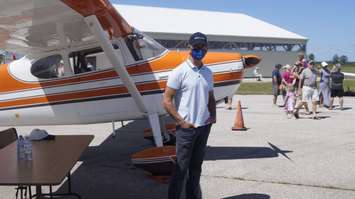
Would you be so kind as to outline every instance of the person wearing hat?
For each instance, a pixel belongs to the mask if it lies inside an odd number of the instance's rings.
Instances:
[[[339,99],[340,110],[343,110],[343,99],[344,91],[343,87],[344,75],[341,71],[341,66],[338,62],[333,68],[330,75],[331,77],[331,97],[329,109],[333,109],[334,98],[336,97],[340,98]]]
[[[298,119],[299,117],[299,109],[310,101],[312,101],[312,107],[313,119],[319,119],[317,115],[317,104],[319,100],[319,95],[317,87],[317,73],[318,73],[314,65],[314,61],[310,60],[308,64],[308,67],[302,71],[298,87],[299,94],[300,96],[302,91],[302,93],[302,100],[296,105],[294,113],[295,118]],[[301,89],[301,85],[303,84],[302,90]]]
[[[281,76],[282,80],[280,88],[280,91],[282,95],[284,102],[285,102],[286,95],[288,86],[293,84],[293,76],[291,71],[292,67],[290,65],[286,64],[286,65],[282,67],[282,69]]]
[[[202,198],[200,187],[200,178],[205,151],[208,138],[212,124],[216,122],[216,104],[213,92],[213,76],[212,71],[203,64],[203,59],[207,52],[208,48],[207,37],[203,34],[198,32],[191,35],[189,42],[189,58],[177,67],[170,73],[163,99],[163,104],[165,109],[176,121],[178,125],[176,132],[176,163],[173,175],[170,182],[168,194],[168,199],[179,199],[185,186],[185,190],[186,198],[197,199]]]
[[[322,106],[322,105],[328,108],[330,103],[330,71],[328,68],[328,63],[323,61],[322,63],[321,61],[321,68],[322,66],[320,73],[320,87],[319,85],[320,91],[320,106]]]
[[[284,66],[285,70],[282,74],[282,82],[287,88],[287,86],[291,86],[293,85],[294,77],[293,73],[292,72],[292,68],[291,66],[287,64],[287,65]]]
[[[280,72],[281,66],[282,68],[281,64],[276,64],[274,70],[272,72],[272,87],[273,101],[273,105],[276,105],[277,101],[277,98],[280,93],[281,84],[282,82],[282,78]]]
[[[298,61],[296,61],[292,70],[293,76],[295,80],[294,87],[294,91],[296,95],[296,100],[295,104],[297,104],[297,102],[302,100],[302,95],[299,95],[299,93],[303,93],[298,90],[299,88],[300,77],[304,69],[302,62]],[[306,111],[306,114],[310,114],[309,108],[308,107],[308,103],[305,103],[303,104]],[[302,89],[303,85],[302,83],[300,89]]]

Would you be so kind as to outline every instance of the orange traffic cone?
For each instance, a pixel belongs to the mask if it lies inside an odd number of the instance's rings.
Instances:
[[[240,100],[238,100],[237,105],[237,109],[235,117],[234,126],[232,128],[233,131],[244,131],[248,129],[244,126],[243,114],[242,113],[241,104]]]

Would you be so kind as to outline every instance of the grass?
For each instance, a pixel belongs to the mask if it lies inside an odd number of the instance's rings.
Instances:
[[[355,91],[355,80],[345,80],[344,83],[344,91],[351,90],[351,91]]]
[[[250,95],[254,94],[265,95],[271,95],[272,93],[272,91],[271,82],[242,82],[236,94]]]
[[[249,95],[255,95],[253,94],[262,95],[271,95],[272,93],[271,82],[243,82],[238,90],[236,94]],[[352,91],[355,91],[355,80],[345,80],[344,83],[344,91],[347,91],[348,89]]]
[[[238,90],[236,94],[250,95],[254,94],[265,95],[271,95],[272,93],[271,82],[243,82]],[[344,81],[344,91],[350,90],[355,92],[355,79],[349,79]],[[342,71],[345,72],[355,73],[355,63],[350,63],[352,64],[348,64],[342,65]]]
[[[345,64],[347,65],[342,65],[341,70],[344,72],[355,73],[355,64]]]

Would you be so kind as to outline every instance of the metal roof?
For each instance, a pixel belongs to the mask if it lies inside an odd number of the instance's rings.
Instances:
[[[115,4],[115,7],[130,24],[143,32],[150,33],[162,39],[172,39],[171,37],[178,39],[186,39],[186,36],[198,31],[204,33],[209,36],[209,40],[224,41],[226,40],[231,41],[258,42],[291,43],[307,43],[307,38],[258,19],[252,17],[245,14],[208,11],[193,10],[151,7]]]

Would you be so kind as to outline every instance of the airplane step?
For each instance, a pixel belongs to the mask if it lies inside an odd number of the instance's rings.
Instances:
[[[176,160],[176,155],[175,146],[164,146],[162,147],[157,147],[146,149],[142,151],[133,154],[131,160],[132,158],[132,164],[137,167],[140,168],[149,173],[151,178],[156,180],[160,182],[167,182],[172,173]]]

